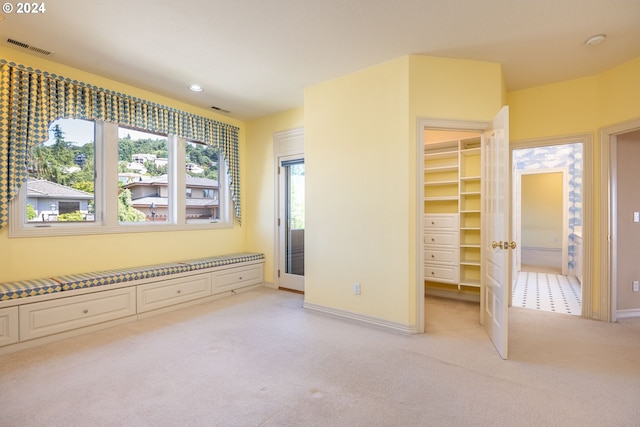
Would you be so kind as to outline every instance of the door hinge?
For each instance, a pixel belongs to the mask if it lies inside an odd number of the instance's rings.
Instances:
[[[278,278],[280,278],[280,271],[278,268],[278,272],[277,275],[278,273]]]
[[[280,218],[278,218],[277,223],[278,227],[279,226],[281,225],[281,221]]]
[[[281,172],[281,168],[279,165],[278,169],[277,173],[278,173],[279,176]]]

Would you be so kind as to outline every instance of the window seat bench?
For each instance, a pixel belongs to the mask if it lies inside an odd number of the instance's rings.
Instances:
[[[65,275],[38,279],[0,283],[0,354],[6,353],[136,320],[147,316],[204,302],[240,291],[249,290],[263,285],[264,254],[246,252],[144,266]]]

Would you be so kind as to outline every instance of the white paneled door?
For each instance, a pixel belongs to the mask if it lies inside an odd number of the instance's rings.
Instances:
[[[510,239],[509,149],[509,134],[508,130],[509,110],[505,105],[494,119],[491,127],[484,134],[483,155],[482,200],[482,268],[483,274],[481,298],[481,322],[502,358],[508,359],[508,315],[510,266],[511,252],[515,245]]]

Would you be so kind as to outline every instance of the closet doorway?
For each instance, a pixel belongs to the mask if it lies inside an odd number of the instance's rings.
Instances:
[[[524,146],[512,147],[512,206],[514,231],[517,247],[513,268],[514,273],[511,300],[513,306],[573,315],[582,315],[583,297],[583,241],[584,163],[584,143],[578,140],[569,140],[562,143],[537,145],[534,140]]]

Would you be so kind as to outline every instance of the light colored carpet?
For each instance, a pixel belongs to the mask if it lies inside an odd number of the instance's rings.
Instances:
[[[426,302],[426,335],[407,336],[339,320],[302,309],[302,295],[266,289],[261,289],[87,335],[0,357],[0,426],[443,426],[637,426],[640,419],[640,321],[633,319],[614,324],[519,308],[510,308],[510,360],[502,361],[478,322],[479,304],[430,298]]]

